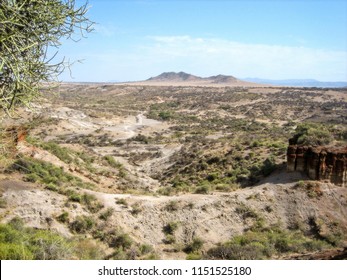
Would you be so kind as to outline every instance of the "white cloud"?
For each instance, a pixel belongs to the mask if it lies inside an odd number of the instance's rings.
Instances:
[[[210,38],[204,39],[185,36],[163,37],[152,37],[153,45],[149,47],[147,54],[162,59],[166,57],[177,61],[176,63],[182,64],[181,60],[186,61],[188,69],[193,64],[196,68],[195,74],[206,75],[221,73],[234,75],[240,77],[253,76],[280,79],[289,78],[314,78],[322,80],[347,80],[347,66],[346,68],[347,55],[347,51],[333,51],[307,48],[276,45],[248,44],[219,39]]]
[[[278,79],[303,78],[312,78],[324,81],[347,81],[347,51],[335,51],[309,48],[259,44],[248,44],[215,38],[196,38],[189,36],[152,36],[145,39],[141,45],[137,44],[125,49],[116,47],[112,50],[100,53],[86,53],[83,68],[78,66],[74,73],[77,80],[105,81],[112,80],[138,80],[145,79],[165,71],[183,71],[197,75],[206,76],[221,74],[233,75],[240,78],[251,77]]]

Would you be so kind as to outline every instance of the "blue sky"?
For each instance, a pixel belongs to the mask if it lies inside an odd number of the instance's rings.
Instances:
[[[67,71],[60,78],[65,81],[93,81],[98,82],[143,80],[167,71],[183,71],[203,77],[220,74],[232,75],[239,78],[254,77],[273,79],[298,79],[311,78],[323,81],[347,81],[347,0],[304,0],[300,1],[286,0],[281,1],[243,0],[175,0],[90,0],[89,18],[97,23],[94,32],[78,43],[67,41],[61,46],[59,56],[68,58],[72,61],[83,60],[83,64],[77,63],[72,66],[72,79]],[[77,4],[85,2],[77,0]]]

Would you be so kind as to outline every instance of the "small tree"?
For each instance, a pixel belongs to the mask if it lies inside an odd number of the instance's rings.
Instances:
[[[295,131],[296,132],[292,139],[290,139],[290,144],[313,145],[327,145],[334,141],[333,132],[334,131],[329,131],[329,127],[325,125],[317,123],[303,123],[298,125]]]
[[[87,3],[80,7],[76,7],[75,0],[0,0],[0,108],[8,114],[18,105],[30,106],[31,101],[40,95],[40,87],[42,82],[47,82],[56,81],[58,76],[64,69],[67,65],[64,60],[53,64],[52,62],[58,51],[52,56],[48,56],[48,49],[52,47],[57,49],[61,44],[61,39],[68,39],[77,40],[72,37],[76,30],[80,31],[79,37],[84,35],[92,30],[92,22],[85,16],[88,10]]]

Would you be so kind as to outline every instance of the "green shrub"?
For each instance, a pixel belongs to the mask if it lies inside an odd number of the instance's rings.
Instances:
[[[136,203],[132,205],[132,207],[131,214],[135,216],[136,216],[143,211],[142,210],[142,209],[139,203]]]
[[[95,195],[90,194],[86,193],[84,193],[81,198],[81,203],[86,206],[88,210],[92,213],[96,213],[104,207],[104,205],[97,199]]]
[[[128,205],[128,203],[126,199],[124,198],[120,198],[116,200],[116,204],[118,204],[123,205],[127,207]]]
[[[56,218],[57,220],[58,221],[62,223],[68,223],[69,221],[69,213],[65,211]]]
[[[199,254],[193,253],[189,253],[186,258],[186,260],[202,260],[203,257]]]
[[[63,237],[49,231],[42,230],[38,231],[35,231],[30,241],[32,250],[35,256],[35,259],[46,260],[57,260],[70,258],[72,255],[72,247],[70,243]]]
[[[89,183],[85,183],[80,179],[67,173],[63,171],[63,168],[57,167],[47,162],[27,157],[23,157],[16,160],[13,164],[7,171],[18,171],[25,174],[25,179],[28,181],[41,183],[47,186],[47,188],[55,191],[59,190],[58,187],[66,185],[85,188],[93,188],[94,186]]]
[[[113,247],[122,248],[123,250],[129,248],[130,248],[133,243],[133,241],[128,234],[121,234],[115,238],[110,246]]]
[[[191,243],[187,244],[185,248],[184,247],[184,252],[189,253],[195,253],[199,251],[202,247],[203,245],[203,241],[199,238],[194,238]]]
[[[55,185],[55,184],[51,182],[52,183],[47,184],[45,187],[45,189],[55,192],[58,192],[59,191],[59,187]],[[36,178],[34,181],[34,182],[39,180],[39,178]]]
[[[3,260],[33,260],[34,256],[32,252],[27,247],[20,244],[14,244],[0,243],[0,259]]]
[[[167,244],[174,244],[176,241],[176,239],[174,235],[168,234],[165,236],[164,243]]]
[[[101,213],[100,212],[99,218],[105,221],[107,221],[112,215],[114,211],[114,209],[112,208],[107,208],[106,210]]]
[[[54,142],[50,141],[48,142],[41,142],[38,146],[50,152],[64,162],[69,164],[73,162],[72,152],[73,154],[73,152],[68,149],[64,147],[62,147],[58,144]]]
[[[0,197],[0,208],[6,208],[7,206],[7,202],[4,198]]]
[[[0,259],[21,259],[25,260],[30,259],[42,260],[63,259],[67,259],[73,256],[71,249],[72,245],[69,240],[53,232],[46,230],[41,230],[24,227],[22,220],[18,218],[12,220],[9,224],[0,224]]]
[[[81,203],[82,202],[82,198],[81,194],[77,193],[73,191],[71,191],[69,195],[69,201]]]
[[[233,259],[237,260],[256,259],[268,259],[275,254],[280,255],[292,253],[304,253],[308,251],[313,251],[324,248],[329,248],[330,246],[327,242],[304,236],[302,232],[298,231],[291,231],[283,230],[276,226],[267,228],[263,227],[259,227],[252,230],[248,231],[242,235],[236,236],[229,241],[216,247],[212,248],[207,252],[206,257],[208,259]]]
[[[174,232],[178,229],[179,223],[177,222],[169,222],[168,224],[163,227],[163,232],[166,234],[172,234],[170,235],[174,234]]]
[[[109,155],[105,155],[103,158],[108,164],[110,166],[114,168],[121,168],[122,166],[122,164],[115,160],[113,156]]]
[[[102,245],[98,243],[94,240],[87,239],[83,239],[74,242],[74,253],[76,257],[80,260],[102,260],[105,258],[105,254],[103,250],[102,249]]]
[[[259,217],[259,215],[253,209],[243,203],[238,206],[237,206],[235,210],[237,214],[241,215],[243,219],[251,218],[255,218],[255,219]]]
[[[75,232],[80,234],[85,233],[92,229],[96,223],[95,222],[93,219],[93,218],[86,216],[82,215],[84,216],[77,216],[75,220],[71,223],[70,223],[69,227],[71,231]]]
[[[231,244],[229,245],[221,245],[212,249],[208,250],[207,254],[207,258],[210,259],[218,259],[239,260],[260,260],[265,259],[265,257],[262,246],[258,244],[247,245],[243,246],[236,244]]]
[[[294,137],[290,140],[294,143],[292,144],[311,145],[327,145],[331,143],[334,139],[331,131],[329,131],[328,127],[324,125],[315,123],[302,123],[297,126]]]
[[[195,193],[198,194],[208,194],[210,190],[209,186],[205,185],[201,186],[200,186],[196,188]]]
[[[144,255],[151,253],[155,250],[154,249],[152,245],[144,244],[142,244],[139,249],[140,249],[141,254]]]
[[[174,200],[173,200],[169,202],[165,207],[166,210],[170,212],[177,211],[179,209],[178,202]]]
[[[158,117],[162,120],[167,121],[165,120],[170,120],[173,116],[172,112],[168,111],[161,111],[160,113],[159,111]]]
[[[263,163],[260,169],[260,173],[261,172],[263,176],[267,176],[271,174],[276,168],[277,166],[275,162],[274,158],[270,157],[271,158],[267,158]]]

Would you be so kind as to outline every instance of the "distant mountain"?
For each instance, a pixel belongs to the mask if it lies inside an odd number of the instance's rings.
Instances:
[[[242,80],[246,81],[256,83],[272,85],[280,86],[284,86],[305,87],[313,87],[332,88],[345,87],[347,86],[347,82],[324,82],[312,79],[298,79],[276,80],[266,79],[254,78],[246,78]]]
[[[150,77],[152,78],[147,79],[147,81],[151,81],[162,82],[173,81],[177,82],[182,81],[197,81],[202,80],[202,78],[197,76],[192,75],[184,72],[177,72],[179,73],[173,72],[165,72],[155,77]]]
[[[238,81],[238,79],[232,76],[220,75],[216,75],[218,76],[213,76],[206,78],[202,78],[205,80],[211,81],[213,83],[221,84],[234,83]]]
[[[183,72],[165,72],[157,76],[153,77],[151,77],[145,81],[158,82],[201,82],[211,84],[228,84],[232,83],[243,82],[232,76],[222,75],[218,75],[204,78]]]

